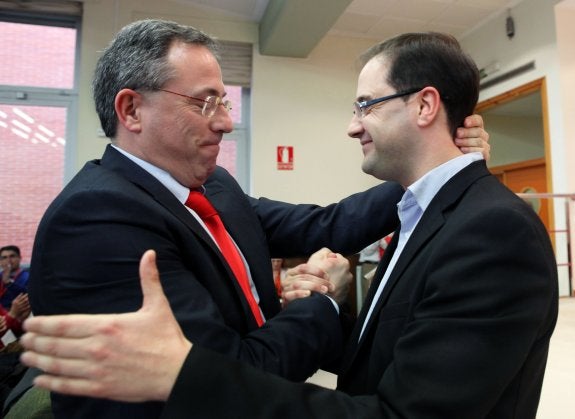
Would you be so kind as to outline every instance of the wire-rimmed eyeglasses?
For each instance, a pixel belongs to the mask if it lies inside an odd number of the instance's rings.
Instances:
[[[160,91],[169,93],[180,96],[185,98],[199,101],[204,102],[204,104],[201,112],[203,116],[208,118],[212,117],[215,113],[219,105],[223,106],[228,112],[232,110],[232,104],[230,100],[226,100],[218,96],[208,96],[203,99],[201,98],[186,95],[169,90],[165,89],[156,89]]]
[[[369,110],[372,106],[385,101],[400,97],[406,96],[418,92],[424,88],[414,88],[403,91],[390,95],[366,101],[357,101],[353,103],[354,109],[354,114],[360,118],[364,117],[368,114]]]

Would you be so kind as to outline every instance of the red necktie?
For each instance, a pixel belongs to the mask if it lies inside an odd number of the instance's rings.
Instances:
[[[235,276],[246,298],[259,327],[264,323],[263,318],[258,305],[251,291],[249,279],[242,259],[236,247],[228,234],[222,221],[216,210],[202,193],[198,191],[191,191],[185,205],[194,210],[204,222],[214,238],[223,255]]]

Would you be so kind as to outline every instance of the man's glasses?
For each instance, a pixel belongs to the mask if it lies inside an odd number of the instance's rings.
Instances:
[[[366,101],[357,101],[353,103],[354,109],[354,114],[360,118],[364,117],[368,114],[371,107],[379,103],[396,98],[406,96],[417,92],[423,89],[421,88],[415,88],[400,92],[390,95]]]
[[[157,89],[157,90],[169,93],[180,96],[185,98],[199,101],[204,102],[204,104],[201,112],[203,116],[208,118],[212,117],[215,113],[219,105],[223,106],[228,112],[232,110],[232,104],[230,100],[225,100],[218,96],[208,96],[204,99],[190,96],[164,89]]]

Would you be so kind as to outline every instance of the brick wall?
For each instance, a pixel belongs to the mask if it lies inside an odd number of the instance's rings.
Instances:
[[[66,109],[56,107],[30,106],[23,102],[16,104],[0,104],[0,245],[15,244],[21,248],[24,264],[30,261],[35,233],[39,222],[48,205],[60,191],[63,185]],[[76,33],[74,29],[0,22],[0,37],[2,44],[0,51],[0,85],[41,87],[59,89],[71,89],[73,85]],[[232,175],[236,175],[236,160],[237,148],[234,141],[222,142],[218,163],[228,169]],[[231,114],[234,123],[241,123],[242,118],[241,99],[241,87],[227,87],[228,97],[234,105]]]
[[[40,219],[49,204],[63,186],[66,110],[60,107],[30,106],[24,101],[17,104],[0,104],[0,245],[15,244],[21,248],[24,263],[29,263],[35,233]],[[71,29],[0,22],[0,37],[3,43],[0,52],[0,85],[14,85],[55,88],[73,88],[75,46],[75,30]]]
[[[0,148],[2,155],[0,166],[0,239],[1,245],[16,244],[22,249],[23,262],[28,262],[31,255],[33,240],[40,219],[49,204],[61,189],[63,182],[63,173],[65,118],[65,110],[60,108],[0,106]],[[19,115],[20,111],[33,118],[33,124],[25,120]],[[53,136],[48,135],[53,132]]]

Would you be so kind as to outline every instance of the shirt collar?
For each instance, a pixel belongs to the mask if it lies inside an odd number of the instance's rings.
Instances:
[[[187,187],[182,185],[166,171],[129,153],[113,144],[111,146],[146,171],[161,183],[184,205],[189,195],[190,189]]]
[[[441,188],[456,174],[475,161],[483,159],[483,155],[477,151],[459,156],[444,163],[430,171],[407,188],[405,196],[407,195],[407,191],[411,192],[422,211],[425,211],[429,204]]]

